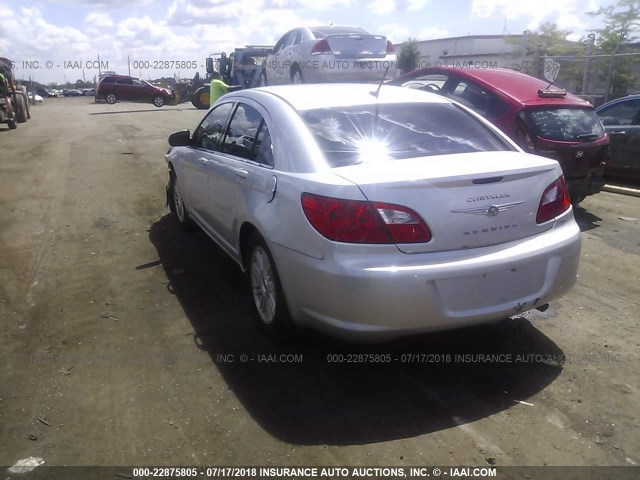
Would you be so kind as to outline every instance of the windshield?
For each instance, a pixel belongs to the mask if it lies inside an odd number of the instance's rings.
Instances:
[[[525,110],[525,121],[529,130],[539,137],[550,140],[563,141],[592,141],[603,137],[605,133],[604,129],[595,111],[591,109],[575,108],[566,108],[546,107],[542,109],[537,109]]]
[[[323,151],[329,164],[334,167],[377,161],[385,161],[416,157],[473,152],[515,150],[512,146],[499,137],[496,133],[459,107],[451,104],[416,103],[412,104],[385,104],[315,109],[301,112],[301,116]]]

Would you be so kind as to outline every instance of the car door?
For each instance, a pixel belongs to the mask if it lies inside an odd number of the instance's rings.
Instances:
[[[296,36],[296,30],[292,30],[286,33],[276,44],[273,50],[273,58],[270,64],[271,70],[267,70],[267,82],[271,85],[281,85],[284,83],[289,83],[289,73],[291,69],[290,51],[286,49],[291,46],[295,40]]]
[[[133,91],[132,93],[133,85],[133,79],[128,77],[123,78],[118,78],[116,81],[116,95],[119,100],[133,100]]]
[[[299,63],[303,60],[301,57],[301,49],[297,46],[303,41],[303,35],[299,28],[291,32],[286,41],[283,47],[281,58],[285,58],[285,65],[288,67],[282,70],[282,83],[292,83],[291,77],[292,71],[292,66],[295,61]]]
[[[640,175],[640,99],[628,99],[614,104],[598,111],[611,142],[611,156],[607,166],[608,169],[615,170],[619,173],[632,173],[636,176]]]
[[[282,53],[284,46],[291,32],[287,32],[275,45],[272,53],[268,57],[266,64],[267,81],[269,85],[275,85],[283,83],[283,70],[289,71],[285,64],[286,58]]]
[[[133,79],[131,90],[132,100],[143,102],[150,102],[152,98],[152,88],[147,84],[141,80],[137,79]]]
[[[229,116],[234,106],[234,102],[227,102],[217,106],[206,115],[193,134],[193,146],[185,156],[179,175],[181,179],[181,191],[186,204],[191,214],[202,227],[210,233],[212,233],[211,221],[209,217],[208,193],[209,173],[216,161],[216,152],[220,150]]]
[[[252,191],[258,166],[256,162],[258,151],[258,137],[261,126],[264,122],[263,114],[259,110],[259,105],[247,99],[237,103],[236,107],[227,128],[220,151],[215,155],[216,159],[215,165],[209,171],[209,205],[211,217],[211,222],[219,236],[219,240],[230,253],[234,253],[240,225],[250,214],[252,202]]]

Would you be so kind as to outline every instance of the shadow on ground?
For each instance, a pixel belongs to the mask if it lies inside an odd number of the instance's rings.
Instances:
[[[595,215],[579,205],[574,205],[574,215],[575,219],[579,226],[581,231],[584,232],[595,229],[600,227],[601,218]]]
[[[152,225],[150,236],[170,283],[168,287],[178,298],[194,329],[194,347],[206,350],[229,386],[257,423],[278,439],[294,444],[316,445],[321,444],[346,445],[386,441],[415,436],[452,427],[505,410],[541,391],[559,375],[561,367],[539,362],[541,356],[555,360],[563,358],[563,351],[523,318],[495,325],[429,335],[372,346],[343,343],[310,332],[287,344],[276,344],[265,338],[253,321],[245,279],[236,264],[231,260],[201,232],[183,233],[168,215]],[[259,355],[271,355],[278,359],[283,354],[302,355],[301,363],[259,363]],[[357,363],[335,363],[339,356]],[[234,363],[223,361],[224,355],[233,355]],[[388,353],[391,363],[370,361],[383,359]],[[240,363],[240,355],[246,355],[250,361]],[[489,355],[503,357],[487,361]]]
[[[177,105],[168,105],[158,108],[159,107],[154,107],[150,109],[123,110],[114,111],[94,112],[89,114],[90,116],[101,115],[106,115],[129,114],[138,113],[161,112],[181,111],[190,110],[198,110],[194,107],[190,107],[186,105],[182,108],[166,108],[169,107],[174,107]]]

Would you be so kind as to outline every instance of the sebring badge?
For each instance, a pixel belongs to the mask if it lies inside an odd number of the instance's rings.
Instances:
[[[451,213],[460,213],[491,216],[489,217],[497,216],[499,213],[523,203],[523,201],[518,201],[520,202],[515,202],[497,205],[493,205],[487,206],[470,208],[466,209],[452,210]]]

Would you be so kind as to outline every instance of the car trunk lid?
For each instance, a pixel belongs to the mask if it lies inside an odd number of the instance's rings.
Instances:
[[[553,222],[547,222],[541,225],[536,224],[536,215],[543,192],[561,174],[557,163],[541,157],[517,152],[481,152],[425,157],[391,161],[374,164],[368,163],[335,168],[334,173],[356,184],[369,201],[390,203],[410,208],[420,215],[431,231],[432,239],[427,243],[396,245],[404,253],[416,253],[474,248],[504,243],[538,234],[552,227]]]
[[[387,50],[387,40],[385,36],[369,35],[332,35],[325,37],[334,56],[350,58],[382,58],[386,56]]]

